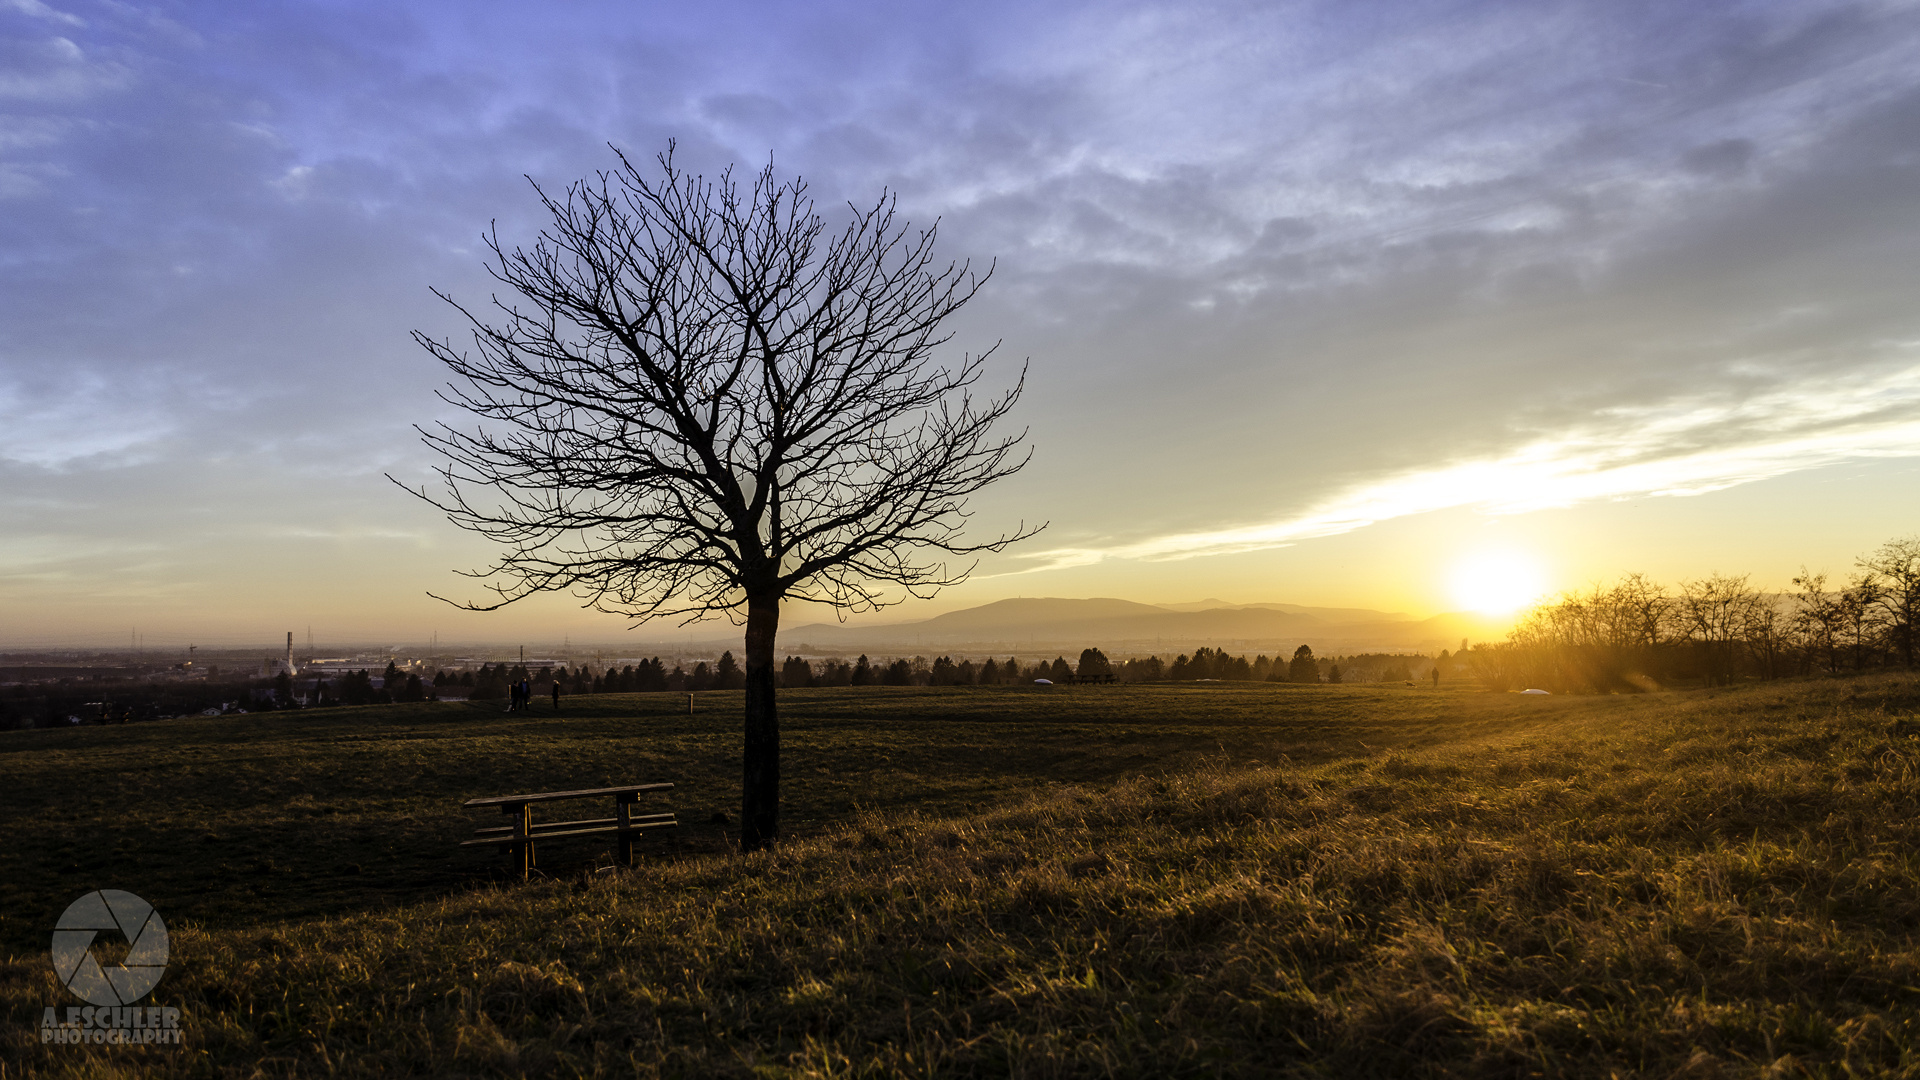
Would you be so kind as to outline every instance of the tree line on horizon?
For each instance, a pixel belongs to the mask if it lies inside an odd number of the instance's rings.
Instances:
[[[1435,657],[1381,653],[1319,658],[1304,644],[1291,657],[1237,656],[1207,646],[1165,662],[1157,655],[1114,661],[1098,648],[1085,648],[1077,661],[910,657],[811,660],[789,655],[776,674],[782,687],[1011,685],[1047,681],[1343,683],[1472,678],[1494,692],[1532,686],[1557,692],[1634,692],[1685,684],[1724,685],[1738,679],[1838,673],[1917,665],[1916,619],[1920,619],[1920,536],[1891,540],[1856,560],[1855,572],[1837,586],[1827,574],[1801,570],[1790,592],[1767,592],[1752,585],[1747,575],[1710,574],[1670,589],[1638,573],[1547,601],[1526,612],[1504,642],[1468,644]],[[0,730],[65,722],[77,715],[99,722],[152,719],[205,711],[252,711],[396,703],[462,696],[475,700],[505,698],[509,684],[526,678],[544,693],[557,681],[565,694],[740,690],[746,675],[730,650],[713,663],[669,666],[659,657],[596,671],[589,665],[529,668],[515,664],[483,664],[478,670],[440,670],[428,679],[390,663],[384,672],[349,671],[303,689],[288,674],[218,683],[160,683],[110,688],[76,685],[14,686],[0,693]]]
[[[1893,539],[1859,558],[1846,583],[1835,585],[1826,572],[1800,571],[1790,592],[1771,593],[1752,586],[1747,575],[1712,574],[1668,588],[1634,572],[1611,584],[1563,594],[1526,612],[1504,642],[1464,648],[1455,661],[1493,691],[1532,687],[1561,692],[1634,692],[1688,682],[1723,686],[1737,679],[1859,671],[1898,665],[1910,669],[1916,665],[1915,619],[1920,615],[1920,536]]]
[[[88,687],[13,687],[0,696],[0,729],[63,724],[75,715],[88,722],[140,721],[206,712],[237,713],[425,702],[450,697],[480,701],[506,699],[509,686],[524,679],[544,698],[556,681],[566,696],[607,693],[698,692],[744,689],[744,671],[729,650],[713,662],[669,663],[658,657],[596,670],[589,664],[529,667],[518,663],[484,663],[477,669],[438,669],[429,677],[389,662],[385,669],[346,670],[327,676],[297,679],[283,671],[271,676],[195,683],[133,683],[108,689]],[[783,687],[1020,685],[1034,682],[1112,681],[1126,683],[1216,681],[1323,683],[1386,681],[1422,676],[1433,663],[1424,657],[1394,654],[1317,657],[1303,644],[1292,659],[1236,656],[1208,647],[1166,662],[1155,656],[1113,662],[1098,648],[1084,649],[1077,664],[1062,656],[1025,665],[1019,660],[907,657],[808,660],[789,656],[778,672]]]
[[[1393,654],[1374,654],[1328,659],[1315,657],[1310,647],[1302,644],[1291,659],[1258,655],[1251,659],[1206,646],[1167,662],[1156,656],[1130,658],[1116,663],[1097,647],[1085,648],[1075,664],[1062,656],[1025,665],[1015,656],[1002,662],[990,657],[978,663],[968,658],[898,658],[884,665],[872,664],[864,654],[853,664],[824,660],[818,669],[803,657],[788,656],[781,669],[782,686],[907,685],[953,686],[1030,684],[1043,679],[1053,683],[1112,681],[1122,683],[1220,681],[1309,683],[1411,679],[1415,667],[1431,663],[1424,657]]]
[[[1083,649],[1077,663],[1062,656],[1025,665],[1016,657],[982,659],[925,656],[874,658],[862,653],[855,659],[786,657],[779,671],[780,687],[1026,685],[1042,679],[1055,683],[1106,681],[1125,683],[1220,681],[1319,683],[1402,681],[1426,677],[1436,662],[1426,656],[1397,653],[1368,653],[1330,657],[1315,657],[1310,646],[1300,645],[1292,657],[1237,656],[1207,646],[1167,661],[1155,655],[1112,661],[1098,648]],[[431,680],[431,689],[421,697],[382,696],[376,687],[332,698],[341,705],[429,699],[444,689],[474,701],[507,697],[509,685],[525,678],[543,694],[557,680],[564,695],[612,693],[693,692],[742,689],[745,675],[729,650],[714,663],[696,662],[691,669],[656,657],[596,670],[590,665],[529,668],[505,663],[464,671],[440,670]]]
[[[1303,644],[1292,657],[1236,656],[1207,646],[1167,661],[1153,655],[1112,662],[1100,648],[1083,649],[1076,663],[1063,656],[1024,664],[1018,657],[976,659],[951,655],[873,658],[863,654],[854,659],[786,657],[778,672],[781,687],[1025,685],[1042,679],[1055,683],[1106,681],[1126,683],[1213,681],[1256,681],[1318,683],[1393,681],[1424,677],[1434,662],[1419,655],[1377,653],[1318,658]],[[714,663],[696,662],[690,670],[657,657],[596,670],[590,665],[529,670],[516,665],[484,665],[476,671],[442,671],[431,680],[435,689],[454,689],[475,700],[506,697],[508,684],[524,678],[542,689],[557,681],[565,694],[688,692],[741,689],[745,681],[740,667],[729,650]]]

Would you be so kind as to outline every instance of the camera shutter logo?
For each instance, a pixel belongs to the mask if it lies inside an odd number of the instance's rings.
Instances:
[[[51,956],[58,979],[76,996],[96,1006],[129,1006],[144,997],[159,983],[170,956],[170,943],[164,922],[150,904],[132,893],[119,890],[100,890],[85,894],[69,906],[57,922],[52,941]],[[104,931],[123,933],[130,946],[122,963],[103,967],[88,950],[98,934]]]

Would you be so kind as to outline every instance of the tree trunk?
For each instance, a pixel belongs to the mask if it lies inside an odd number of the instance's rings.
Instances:
[[[752,851],[769,844],[778,835],[779,787],[779,731],[776,707],[774,654],[779,615],[779,599],[749,599],[745,641],[745,728],[741,822],[741,850]]]

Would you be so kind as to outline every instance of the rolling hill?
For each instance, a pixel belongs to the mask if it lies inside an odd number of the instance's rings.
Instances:
[[[851,627],[814,622],[782,631],[780,648],[802,652],[889,649],[1076,651],[1089,645],[1120,653],[1187,650],[1205,645],[1237,651],[1287,651],[1306,643],[1318,652],[1407,651],[1431,652],[1457,647],[1462,638],[1482,640],[1504,636],[1505,623],[1472,615],[1446,614],[1418,621],[1399,614],[1349,608],[1315,608],[1276,604],[1243,605],[1231,604],[1187,610],[1195,605],[1153,605],[1112,598],[1020,598],[1003,600],[918,621],[881,626]]]

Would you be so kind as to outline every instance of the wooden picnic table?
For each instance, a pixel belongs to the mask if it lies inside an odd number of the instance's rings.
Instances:
[[[642,793],[673,789],[671,782],[655,782],[610,787],[477,798],[464,802],[465,808],[499,807],[503,814],[513,817],[513,824],[476,829],[476,838],[462,842],[462,846],[491,845],[505,853],[518,854],[523,881],[535,864],[535,840],[614,833],[618,839],[618,856],[622,865],[632,865],[634,838],[652,830],[678,827],[673,812],[638,815],[632,813]],[[532,812],[533,804],[610,796],[614,802],[615,817],[535,823]]]

